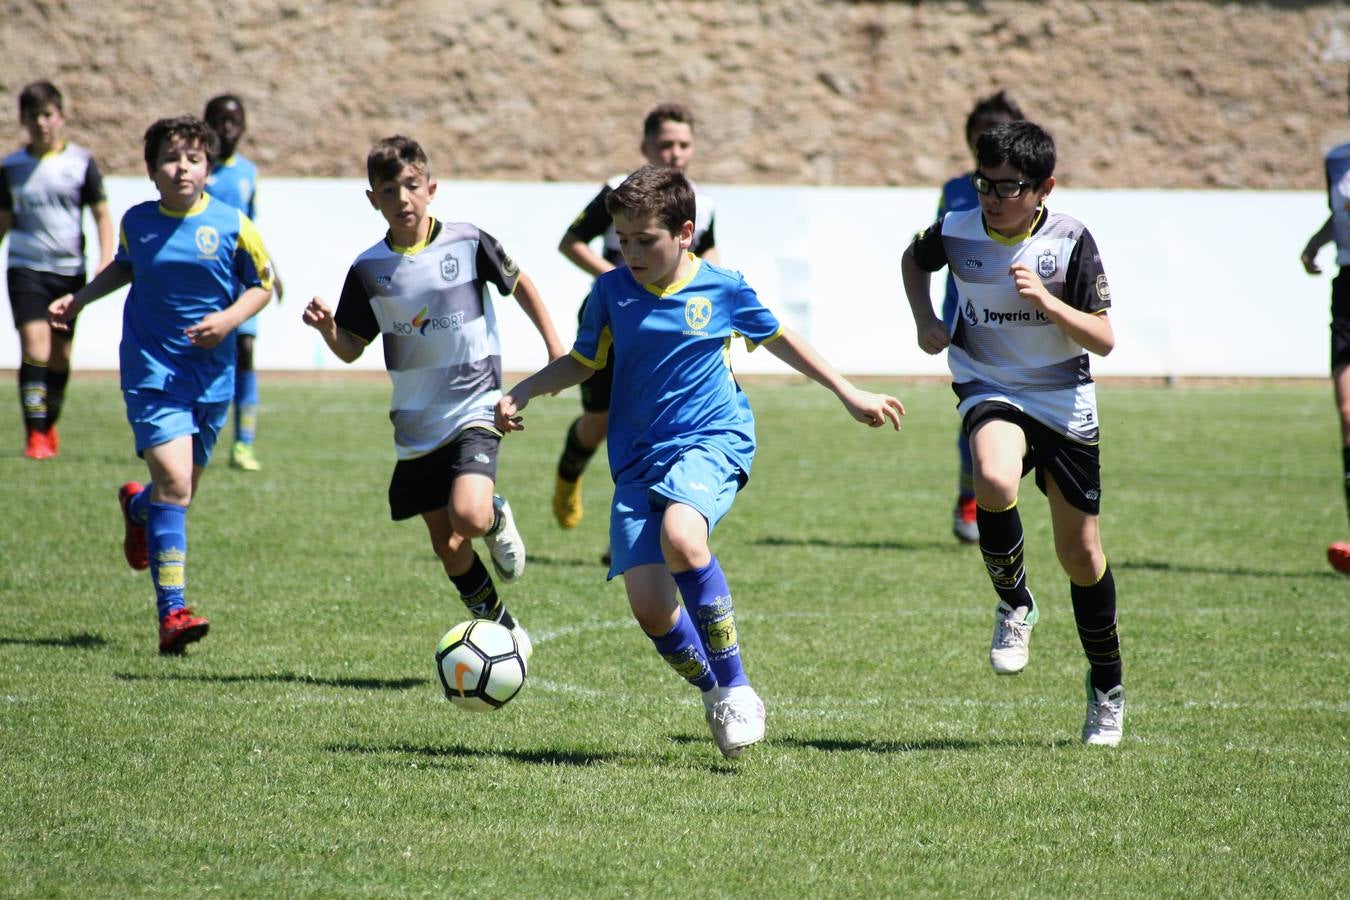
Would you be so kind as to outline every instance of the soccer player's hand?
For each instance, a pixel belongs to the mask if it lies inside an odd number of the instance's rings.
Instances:
[[[494,409],[494,417],[497,428],[505,434],[515,431],[523,431],[524,427],[521,413],[528,403],[528,396],[522,397],[518,400],[513,394],[507,393],[500,398]]]
[[[920,324],[917,329],[918,344],[922,350],[931,355],[939,353],[949,345],[950,337],[946,325],[937,316],[932,316],[926,321]]]
[[[1042,312],[1048,312],[1048,306],[1055,301],[1038,277],[1026,263],[1018,262],[1011,265],[1010,272],[1014,278],[1016,289],[1021,297]]]
[[[211,349],[219,345],[223,340],[234,328],[229,323],[228,317],[222,312],[218,311],[209,314],[197,323],[185,329],[184,333],[193,345],[206,349]]]
[[[335,322],[331,308],[320,297],[314,296],[302,312],[302,319],[304,323],[324,334],[335,329]]]
[[[1304,249],[1301,255],[1300,259],[1305,270],[1308,274],[1313,275],[1321,274],[1322,270],[1316,263],[1317,250],[1309,246]]]
[[[48,323],[54,330],[63,331],[69,331],[69,324],[75,317],[78,312],[78,308],[75,304],[73,294],[66,294],[58,298],[48,305]]]
[[[897,432],[901,427],[901,417],[906,413],[903,405],[897,398],[887,395],[860,391],[850,386],[850,390],[842,398],[850,414],[858,421],[875,428],[882,427],[889,421]]]

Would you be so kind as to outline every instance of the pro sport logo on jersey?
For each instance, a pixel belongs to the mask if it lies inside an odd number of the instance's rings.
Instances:
[[[464,313],[460,311],[447,316],[437,316],[429,315],[429,309],[426,305],[408,322],[393,322],[392,327],[393,332],[398,335],[409,336],[415,332],[420,335],[424,336],[430,331],[452,330],[457,331],[462,328],[464,321]]]
[[[685,331],[685,335],[707,336],[704,330],[708,325],[712,316],[712,301],[706,297],[696,296],[686,301],[684,313],[686,322],[691,330]]]
[[[194,237],[195,244],[199,252],[199,258],[210,258],[215,256],[220,244],[219,232],[211,225],[202,225],[197,230]]]

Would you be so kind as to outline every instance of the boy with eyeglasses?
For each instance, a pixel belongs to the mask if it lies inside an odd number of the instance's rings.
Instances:
[[[1017,121],[995,126],[978,139],[972,185],[979,196],[978,209],[950,213],[918,235],[904,253],[901,269],[921,348],[932,355],[946,348],[960,415],[972,449],[980,549],[999,601],[989,659],[996,674],[1020,673],[1029,660],[1029,636],[1040,612],[1027,585],[1017,489],[1024,474],[1035,469],[1036,483],[1048,499],[1057,554],[1067,576],[1079,637],[1089,662],[1087,715],[1081,736],[1085,744],[1115,746],[1122,738],[1124,699],[1114,580],[1100,544],[1099,518],[1101,490],[1095,391],[1088,353],[1109,354],[1115,341],[1109,317],[1110,291],[1095,242],[1082,223],[1044,205],[1054,186],[1055,147],[1051,136],[1033,122]],[[958,288],[958,317],[950,330],[934,312],[929,294],[929,274],[949,265]]]

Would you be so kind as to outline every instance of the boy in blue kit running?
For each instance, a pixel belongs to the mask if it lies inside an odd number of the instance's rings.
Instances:
[[[731,759],[764,737],[765,711],[741,664],[731,591],[707,539],[749,477],[756,444],[751,408],[728,366],[726,353],[733,336],[743,335],[751,349],[762,344],[790,366],[833,391],[854,418],[877,428],[890,421],[898,431],[904,408],[894,397],[858,391],[815,353],[801,337],[781,326],[739,274],[702,261],[691,252],[696,198],[688,180],[676,169],[647,165],[635,172],[606,198],[626,266],[601,275],[594,283],[571,355],[553,361],[511,389],[497,404],[496,425],[504,431],[522,430],[520,415],[532,398],[578,384],[603,367],[612,351],[615,369],[607,433],[609,460],[615,483],[610,529],[612,560],[609,577],[622,575],[634,617],[675,672],[702,690],[707,721],[721,754]]]
[[[120,379],[137,454],[145,459],[151,479],[147,486],[128,481],[118,492],[125,525],[124,553],[132,569],[150,568],[160,622],[159,648],[162,653],[179,653],[206,634],[210,624],[190,608],[185,601],[186,521],[188,509],[227,417],[233,389],[235,353],[231,332],[268,302],[272,288],[271,268],[265,249],[250,220],[238,210],[204,194],[205,183],[217,146],[214,133],[199,119],[187,116],[156,121],[144,135],[145,162],[161,199],[133,206],[122,219],[119,251],[114,262],[74,294],[60,297],[48,307],[52,327],[64,330],[86,304],[131,283],[124,307],[120,349]]]
[[[1089,368],[1089,352],[1104,356],[1114,348],[1109,287],[1093,237],[1079,220],[1047,210],[1044,203],[1054,186],[1055,146],[1049,134],[1030,122],[1018,121],[992,127],[978,140],[972,184],[980,199],[977,209],[950,213],[916,237],[901,259],[904,283],[922,350],[935,355],[946,347],[960,414],[972,447],[980,548],[999,601],[989,659],[995,674],[1017,674],[1029,661],[1029,637],[1040,610],[1027,586],[1018,493],[1021,478],[1034,468],[1037,485],[1048,498],[1057,556],[1068,578],[1076,625],[1089,665],[1083,743],[1114,746],[1122,739],[1124,700],[1114,581],[1101,545],[1099,519],[1101,486],[1095,387]],[[929,274],[949,265],[959,290],[958,316],[953,329],[934,314],[929,293]]]
[[[243,102],[235,95],[225,94],[214,97],[206,104],[203,119],[216,134],[221,147],[207,180],[207,192],[213,197],[239,209],[256,223],[257,167],[251,160],[235,151],[246,127]],[[246,471],[259,471],[261,467],[254,450],[259,402],[258,378],[254,363],[254,347],[259,325],[258,316],[253,316],[237,329],[234,337],[237,352],[234,394],[234,441],[231,447],[230,466]],[[283,298],[282,280],[274,272],[274,290],[278,303]]]
[[[513,630],[526,658],[530,652],[530,639],[499,597],[490,575],[471,543],[483,538],[498,576],[506,584],[519,579],[525,564],[525,548],[507,501],[494,493],[501,433],[494,426],[494,406],[501,395],[501,353],[497,314],[487,289],[490,283],[502,296],[513,296],[544,339],[550,360],[562,355],[563,349],[538,290],[491,235],[470,224],[441,222],[428,213],[437,188],[426,154],[415,140],[395,135],[378,142],[367,155],[368,199],[390,226],[384,238],[360,255],[349,269],[335,313],[320,297],[313,298],[303,313],[304,322],[317,330],[333,353],[349,364],[374,340],[380,338],[393,389],[390,408],[397,460],[389,489],[390,513],[395,522],[421,516],[445,573],[474,617],[494,620]]]

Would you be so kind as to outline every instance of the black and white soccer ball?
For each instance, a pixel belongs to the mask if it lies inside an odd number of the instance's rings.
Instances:
[[[437,670],[447,699],[460,709],[478,712],[498,709],[515,698],[525,684],[527,666],[520,645],[511,630],[491,620],[476,619],[463,622],[450,629],[436,647]]]

